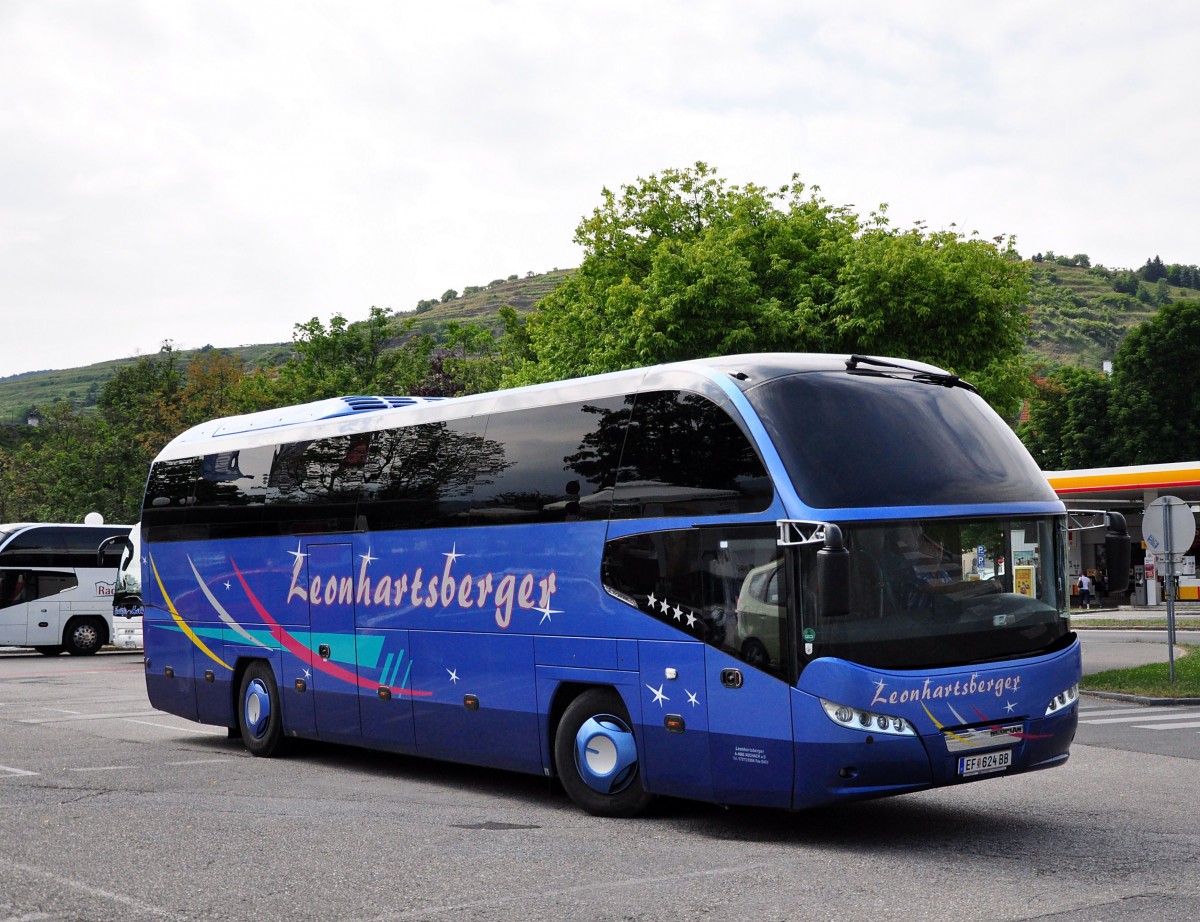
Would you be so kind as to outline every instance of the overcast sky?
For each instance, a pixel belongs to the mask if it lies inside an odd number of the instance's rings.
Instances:
[[[409,310],[421,299],[518,273],[579,265],[573,229],[599,202],[601,190],[703,159],[730,182],[779,186],[797,173],[830,201],[866,214],[885,201],[894,223],[1015,235],[1022,254],[1084,252],[1109,267],[1136,267],[1157,253],[1167,262],[1200,263],[1200,67],[1200,5],[1193,0],[1146,3],[1083,0],[992,3],[932,0],[873,2],[442,0],[438,3],[0,0],[0,376],[155,352],[165,339],[182,348],[290,341],[294,325],[314,317],[363,319],[372,305]]]

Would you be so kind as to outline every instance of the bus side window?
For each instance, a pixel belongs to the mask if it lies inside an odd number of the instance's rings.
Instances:
[[[37,571],[28,574],[31,578],[27,585],[26,593],[27,601],[34,601],[51,597],[60,593],[76,587],[78,583],[77,578],[73,572],[59,572]]]
[[[26,593],[27,583],[26,573],[22,571],[12,570],[0,572],[0,607],[9,607],[28,601]]]
[[[643,613],[719,648],[757,668],[782,676],[788,673],[784,584],[776,532],[773,524],[684,529],[635,535],[608,541],[604,552],[603,577],[606,586],[621,598],[632,600]]]
[[[607,519],[611,494],[629,417],[628,399],[621,397],[610,398],[495,413],[489,417],[485,440],[501,447],[503,464],[490,474],[482,470],[476,480],[471,503],[471,525],[532,522],[558,522],[577,519]]]
[[[7,566],[72,566],[62,536],[62,529],[52,526],[42,526],[29,529],[15,536],[7,545],[3,553],[2,563]],[[90,559],[94,562],[95,554],[95,546],[93,545]]]
[[[483,437],[483,420],[467,419],[404,426],[374,432],[363,467],[358,510],[369,531],[447,527],[465,525],[473,485],[477,475],[490,476],[503,467],[502,448]]]
[[[764,511],[774,499],[773,487],[763,463],[749,439],[724,409],[701,395],[686,392],[664,391],[637,394],[613,499],[612,518],[643,518],[672,515],[715,515]]]
[[[263,515],[264,527],[271,534],[311,534],[355,531],[357,526],[357,505],[369,451],[370,433],[347,435],[284,444],[273,450],[273,456],[255,465],[261,472],[242,490],[249,503],[265,503],[274,508],[272,515]],[[239,465],[245,468],[245,457],[239,459]],[[265,484],[258,489],[255,482]]]

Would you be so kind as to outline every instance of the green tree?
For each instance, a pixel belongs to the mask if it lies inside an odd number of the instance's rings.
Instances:
[[[1161,278],[1165,278],[1167,274],[1167,269],[1160,257],[1157,255],[1147,261],[1139,271],[1139,274],[1144,281],[1149,282],[1154,282]]]
[[[411,392],[418,395],[447,397],[484,392],[501,388],[503,377],[528,356],[524,322],[511,306],[505,305],[498,310],[502,328],[498,337],[487,326],[471,323],[448,322],[444,328],[442,342],[431,354],[429,375]]]
[[[1200,301],[1182,299],[1161,308],[1156,315],[1131,331],[1126,337],[1113,360],[1114,415],[1117,464],[1164,463],[1193,455],[1200,442],[1200,354]]]
[[[1105,466],[1112,464],[1114,431],[1111,412],[1113,389],[1111,379],[1103,373],[1068,365],[1038,383],[1036,397],[1030,402],[1028,418],[1019,424],[1017,432],[1038,463],[1044,470],[1069,470]]]
[[[19,446],[0,457],[0,511],[4,520],[81,522],[88,511],[100,511],[109,522],[136,522],[147,469],[141,447],[123,438],[106,420],[94,414],[77,414],[69,403],[61,400],[42,412],[42,425]]]
[[[731,186],[702,162],[693,168],[667,171],[614,191],[602,190],[603,203],[578,225],[574,238],[586,254],[579,269],[541,302],[527,324],[535,360],[520,370],[523,380],[544,380],[718,353],[781,348],[802,338],[808,347],[818,345],[803,324],[804,316],[832,298],[843,247],[848,245],[857,226],[853,215],[831,207],[797,180],[775,193],[755,185]]]
[[[929,361],[981,380],[986,395],[1007,412],[1014,413],[1028,376],[1021,358],[1028,286],[1024,268],[1010,247],[949,233],[892,230],[881,207],[865,228],[848,208],[834,207],[797,179],[777,190],[729,184],[700,162],[690,169],[664,171],[613,192],[604,188],[600,205],[576,227],[575,240],[585,251],[581,267],[537,305],[527,324],[530,358],[505,379],[511,383],[528,383],[701,356],[754,351],[861,351]]]
[[[328,327],[318,318],[296,325],[294,335],[295,356],[282,367],[274,379],[253,382],[260,391],[256,399],[278,405],[297,404],[330,397],[358,394],[402,394],[411,392],[426,375],[433,344],[431,336],[414,334],[416,318],[408,318],[397,327],[385,309],[372,306],[368,320],[352,323],[340,314],[333,315]]]
[[[140,447],[151,458],[178,432],[178,421],[172,407],[185,383],[183,360],[170,342],[165,342],[157,355],[143,357],[134,364],[118,368],[111,379],[102,386],[97,403],[103,417],[114,430]]]
[[[879,222],[854,239],[838,276],[838,287],[832,303],[817,316],[818,325],[827,332],[820,344],[825,351],[883,354],[924,361],[947,368],[971,380],[1001,413],[1014,418],[1028,389],[1029,370],[1022,357],[1028,324],[1029,281],[1027,271],[1010,247],[999,249],[1000,240],[966,239],[952,232],[926,232],[918,228],[900,233]]]

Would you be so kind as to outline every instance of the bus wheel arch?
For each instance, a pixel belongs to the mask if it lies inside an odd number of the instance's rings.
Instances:
[[[266,757],[281,754],[284,749],[282,701],[272,666],[264,660],[255,659],[247,663],[238,683],[238,695],[236,705],[236,715],[241,737],[246,748],[253,756]]]
[[[654,797],[643,788],[638,750],[627,708],[616,690],[609,686],[586,687],[566,703],[556,724],[554,739],[554,759],[556,771],[567,794],[577,805],[592,815],[610,817],[632,817],[642,812]]]
[[[93,655],[108,641],[106,625],[102,619],[94,617],[76,617],[69,620],[64,629],[62,650],[63,648],[72,656]]]

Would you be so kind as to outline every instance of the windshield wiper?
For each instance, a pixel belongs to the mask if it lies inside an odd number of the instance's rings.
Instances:
[[[960,387],[978,394],[977,388],[968,382],[953,374],[931,371],[867,356],[853,354],[845,362],[847,370],[852,373],[863,374],[872,374],[886,376],[885,372],[873,370],[879,368],[901,371],[911,375],[913,380],[948,387]],[[860,368],[861,365],[871,366],[871,368]]]

